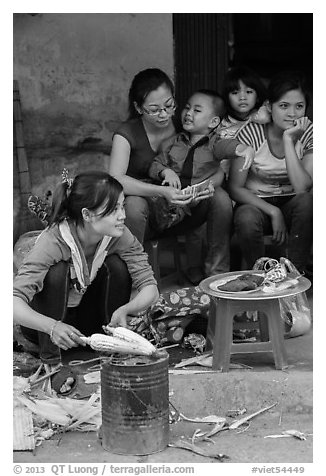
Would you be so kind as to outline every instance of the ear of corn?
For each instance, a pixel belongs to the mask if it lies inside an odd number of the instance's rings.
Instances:
[[[111,353],[132,354],[137,355],[145,355],[149,356],[154,354],[156,352],[156,348],[153,346],[142,345],[140,342],[130,341],[118,337],[101,334],[94,334],[90,337],[81,338],[96,351]]]
[[[130,343],[137,344],[142,348],[147,349],[151,352],[155,352],[156,348],[146,339],[135,332],[123,327],[114,327],[106,326],[105,329],[108,332],[114,337],[116,337]]]

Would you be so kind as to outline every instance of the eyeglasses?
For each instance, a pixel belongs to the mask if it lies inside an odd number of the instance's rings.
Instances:
[[[142,105],[142,110],[147,114],[151,116],[155,116],[159,115],[162,111],[166,112],[168,114],[172,114],[175,110],[177,106],[175,101],[174,100],[172,104],[164,107],[158,107],[154,106],[147,108],[143,106]]]

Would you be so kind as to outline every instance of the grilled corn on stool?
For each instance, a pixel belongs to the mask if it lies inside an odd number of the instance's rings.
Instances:
[[[200,283],[200,288],[212,297],[207,333],[207,346],[206,350],[213,348],[213,356],[212,369],[224,372],[229,371],[231,354],[266,352],[272,352],[274,359],[276,370],[282,370],[287,368],[287,358],[284,339],[284,324],[280,313],[279,298],[298,294],[304,292],[309,288],[311,284],[309,280],[303,277],[298,278],[298,284],[291,288],[271,294],[267,294],[260,290],[254,291],[240,296],[239,293],[227,293],[213,289],[212,284],[218,278],[231,279],[241,274],[248,273],[248,271],[237,271],[207,278]],[[233,343],[233,318],[235,314],[240,313],[245,311],[259,311],[265,314],[267,322],[269,340],[265,342]]]

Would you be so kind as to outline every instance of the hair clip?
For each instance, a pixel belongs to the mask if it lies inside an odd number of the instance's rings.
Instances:
[[[31,195],[28,199],[27,205],[29,210],[32,214],[37,216],[46,227],[48,224],[49,218],[51,214],[51,205],[41,198],[35,195]]]
[[[73,178],[69,178],[68,171],[65,167],[62,172],[62,183],[67,183],[68,185],[68,189],[70,189],[73,183]]]

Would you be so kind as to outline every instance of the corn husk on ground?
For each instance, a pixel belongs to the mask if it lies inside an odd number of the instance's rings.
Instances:
[[[91,337],[81,338],[95,350],[101,352],[112,354],[113,353],[128,354],[150,356],[158,356],[159,351],[146,339],[138,334],[128,329],[121,327],[114,328],[109,326],[103,326],[104,331],[108,334],[93,334]]]
[[[14,395],[14,401],[26,407],[33,413],[34,427],[34,433],[40,424],[43,428],[47,422],[47,426],[53,430],[50,436],[57,432],[68,431],[97,431],[102,423],[100,393],[98,392],[93,393],[87,401],[68,398],[59,398],[48,395],[44,393],[37,396],[31,396],[29,385],[23,386],[19,390],[14,383],[15,390]]]

